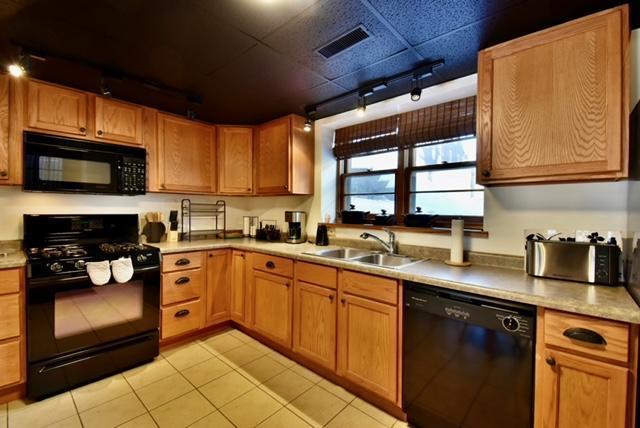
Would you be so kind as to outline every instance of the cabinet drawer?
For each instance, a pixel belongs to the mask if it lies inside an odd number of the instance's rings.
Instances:
[[[545,309],[544,316],[544,340],[546,344],[606,359],[624,363],[628,363],[629,341],[629,326],[624,323],[588,317]],[[607,343],[590,343],[603,340]]]
[[[3,367],[0,371],[0,387],[16,383],[20,381],[22,377],[21,374],[21,366],[20,362],[21,358],[21,342],[20,338],[15,340],[0,344],[0,367]]]
[[[259,270],[266,272],[288,277],[293,277],[293,260],[286,258],[256,253],[253,256],[253,268]]]
[[[342,291],[351,294],[393,304],[397,304],[398,298],[398,284],[396,280],[349,271],[344,271],[342,275]]]
[[[202,304],[200,298],[198,300],[186,303],[174,305],[169,307],[162,308],[161,312],[162,316],[162,339],[164,339],[191,331],[199,329],[202,323]]]
[[[20,291],[20,276],[21,274],[20,269],[8,269],[4,270],[0,270],[0,294],[15,293]]]
[[[202,265],[202,252],[191,252],[189,253],[183,253],[163,255],[162,270],[164,272],[178,271],[179,270],[200,268]]]
[[[194,269],[167,273],[163,274],[162,279],[162,304],[166,305],[193,299],[200,297],[202,284],[202,269]]]
[[[20,336],[20,294],[11,294],[0,296],[0,340]]]
[[[336,268],[303,262],[296,262],[296,277],[298,280],[313,284],[315,284],[334,289],[337,289],[337,270]]]

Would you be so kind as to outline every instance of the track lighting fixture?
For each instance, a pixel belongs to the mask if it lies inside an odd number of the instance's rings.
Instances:
[[[358,105],[356,109],[356,112],[358,116],[364,116],[364,115],[366,111],[366,101],[364,96],[360,96],[358,100]]]
[[[304,124],[304,128],[303,128],[305,132],[311,132],[312,128],[312,122],[310,118],[307,118]]]
[[[417,80],[415,80],[414,83],[413,89],[411,90],[410,95],[411,100],[415,102],[419,101],[421,97],[421,93],[422,89],[421,89]]]
[[[16,77],[18,78],[23,76],[26,72],[24,68],[21,64],[10,64],[8,67],[8,71],[11,76]]]
[[[108,81],[105,77],[101,77],[100,88],[100,92],[103,96],[108,97],[112,97],[112,90],[111,86]]]

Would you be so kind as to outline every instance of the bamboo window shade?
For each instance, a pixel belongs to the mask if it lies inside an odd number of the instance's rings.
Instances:
[[[469,137],[476,135],[476,97],[473,96],[440,104],[339,129],[335,131],[334,154],[338,160],[352,157],[445,142]]]

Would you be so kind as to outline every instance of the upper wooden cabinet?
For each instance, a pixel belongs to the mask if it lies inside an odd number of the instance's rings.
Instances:
[[[218,127],[218,137],[217,141],[218,149],[218,189],[219,193],[232,194],[251,194],[253,191],[253,128],[245,127]]]
[[[27,127],[38,130],[81,136],[87,136],[88,110],[88,104],[89,94],[81,91],[35,81],[29,81],[27,96]]]
[[[157,137],[158,143],[157,159],[158,163],[158,178],[160,191],[174,191],[194,193],[212,193],[216,192],[215,167],[215,140],[214,127],[163,113],[159,113],[157,117],[158,127]]]
[[[111,99],[97,96],[93,96],[95,113],[94,120],[94,135],[96,139],[139,145],[143,145],[143,108],[140,106]]]
[[[256,160],[257,164],[256,179],[257,194],[313,194],[314,147],[313,132],[304,132],[304,125],[305,119],[295,115],[290,115],[261,125],[257,128],[258,135],[256,147]]]
[[[11,156],[9,144],[9,80],[8,76],[4,74],[0,74],[0,183],[7,182],[10,178],[10,158]]]
[[[621,6],[489,48],[480,52],[478,67],[478,183],[488,184],[625,178],[628,174],[628,68],[625,63],[629,39],[628,6]]]

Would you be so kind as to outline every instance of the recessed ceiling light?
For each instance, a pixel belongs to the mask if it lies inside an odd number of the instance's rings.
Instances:
[[[12,64],[8,66],[8,70],[9,74],[15,77],[21,77],[25,74],[25,70],[23,66],[19,64]]]

